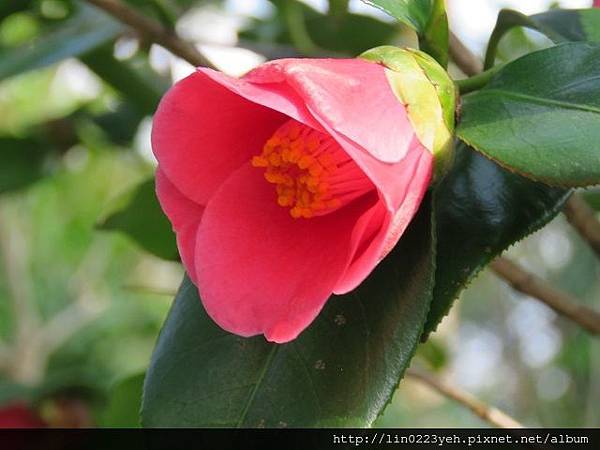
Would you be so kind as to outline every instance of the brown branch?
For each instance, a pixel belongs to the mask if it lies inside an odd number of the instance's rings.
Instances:
[[[159,23],[144,16],[131,7],[127,5],[120,0],[86,0],[90,3],[109,14],[116,19],[132,28],[151,41],[164,47],[194,66],[201,66],[214,68],[213,64],[203,55],[196,49],[194,45],[181,39],[172,31],[166,28]]]
[[[417,369],[411,368],[406,371],[406,375],[411,377],[428,386],[444,396],[453,400],[468,408],[476,415],[493,426],[501,428],[523,428],[523,425],[503,412],[496,408],[488,405],[467,392],[462,390],[457,387],[441,381],[427,372]]]
[[[547,284],[544,280],[527,272],[516,264],[505,258],[500,257],[493,261],[490,266],[494,272],[509,283],[515,289],[523,293],[536,298],[549,306],[559,313],[568,317],[594,335],[600,334],[600,314],[593,310],[581,304],[569,295]],[[600,223],[597,219],[595,213],[578,194],[573,194],[565,206],[563,211],[568,220],[588,243],[600,257]],[[479,73],[482,69],[481,61],[454,35],[450,35],[450,53],[457,66],[467,75],[471,76]]]
[[[449,52],[451,58],[464,74],[470,77],[479,73],[483,70],[483,66],[479,58],[472,53],[460,40],[455,34],[451,32],[449,38]]]
[[[563,212],[571,225],[578,231],[580,235],[589,245],[600,258],[600,223],[596,217],[596,213],[579,194],[574,193],[566,203]]]
[[[582,304],[568,294],[554,287],[547,284],[544,280],[533,274],[528,272],[515,263],[503,257],[499,257],[493,261],[490,265],[493,271],[510,284],[515,290],[540,300],[560,314],[567,317],[594,335],[600,335],[600,314],[592,309]]]

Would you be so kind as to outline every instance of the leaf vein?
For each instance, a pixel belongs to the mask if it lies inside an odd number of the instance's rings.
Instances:
[[[557,106],[569,109],[578,110],[600,114],[600,107],[596,107],[591,105],[585,105],[564,101],[534,96],[532,95],[495,88],[485,89],[480,91],[475,95],[479,97],[485,96],[489,96],[494,94],[498,94],[502,96],[517,100],[527,101],[545,106]]]

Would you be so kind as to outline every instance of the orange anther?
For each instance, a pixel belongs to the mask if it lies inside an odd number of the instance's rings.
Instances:
[[[332,212],[373,187],[364,174],[332,137],[293,120],[290,120],[280,127],[265,144],[261,154],[253,157],[251,163],[254,167],[265,168],[264,177],[269,183],[274,184],[277,195],[277,203],[283,207],[289,207],[292,218],[308,218]],[[353,189],[349,196],[346,192],[346,185],[352,185]],[[336,197],[344,194],[343,202]],[[335,179],[330,179],[335,173]]]

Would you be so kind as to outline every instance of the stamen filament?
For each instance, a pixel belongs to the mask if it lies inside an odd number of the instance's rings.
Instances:
[[[331,136],[311,128],[294,120],[290,120],[280,127],[265,144],[261,154],[253,157],[251,162],[254,167],[265,169],[264,177],[268,182],[276,185],[277,203],[283,207],[289,207],[291,216],[295,218],[309,218],[330,213],[375,188],[364,173]]]

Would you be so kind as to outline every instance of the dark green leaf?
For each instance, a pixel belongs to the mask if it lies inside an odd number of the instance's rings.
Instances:
[[[584,186],[600,183],[600,84],[600,43],[578,43],[563,44],[530,54],[508,64],[498,72],[486,87],[463,98],[462,117],[457,133],[461,139],[488,157],[521,174],[552,185],[567,186]]]
[[[98,112],[93,104],[84,105],[64,116],[31,126],[30,133],[39,140],[43,140],[62,151],[66,151],[79,142],[78,129],[84,128],[91,124],[98,126],[112,143],[130,148],[133,140],[139,128],[140,123],[148,114],[143,112],[131,102],[119,102],[108,111]]]
[[[3,0],[0,4],[0,23],[7,17],[12,14],[26,10],[32,6],[34,0]]]
[[[0,165],[0,193],[2,193],[22,188],[40,179],[45,173],[45,162],[50,152],[54,149],[44,145],[36,140],[29,138],[0,137],[0,153],[2,162]]]
[[[572,41],[589,41],[600,42],[600,9],[593,9],[569,10],[557,9],[530,16],[525,15],[513,10],[504,10],[500,11],[496,24],[489,41],[485,59],[485,69],[491,67],[494,63],[499,42],[506,33],[511,29],[518,26],[529,28],[542,33],[556,43]]]
[[[373,18],[354,14],[344,14],[334,19],[315,10],[309,6],[296,0],[271,0],[276,7],[276,14],[267,20],[255,21],[240,34],[243,46],[245,41],[254,43],[247,46],[267,55],[270,59],[293,56],[295,49],[273,47],[273,43],[290,46],[292,42],[289,29],[285,27],[284,6],[293,2],[297,3],[303,14],[307,32],[314,44],[322,49],[354,56],[368,49],[387,42],[391,42],[398,33],[396,27]]]
[[[437,0],[361,0],[364,2],[387,13],[399,21],[411,27],[420,34],[424,33],[430,21],[434,9],[434,5]]]
[[[419,347],[415,357],[423,361],[434,371],[441,371],[448,363],[449,357],[448,350],[445,345],[445,344],[436,339],[431,338]]]
[[[185,279],[159,337],[145,383],[142,410],[142,424],[147,427],[170,426],[276,427],[289,426],[366,426],[372,424],[388,402],[415,350],[429,306],[433,280],[433,242],[431,230],[431,210],[428,198],[396,248],[357,290],[345,296],[331,298],[315,322],[294,341],[281,345],[267,343],[263,337],[243,338],[225,332],[212,322],[202,307],[195,287]]]
[[[128,377],[113,386],[108,395],[108,404],[103,412],[101,425],[105,427],[117,427],[134,428],[139,427],[139,415],[145,374],[142,373]]]
[[[28,71],[45,67],[70,57],[75,57],[87,52],[111,40],[122,30],[122,26],[97,9],[87,6],[83,6],[78,13],[63,24],[30,44],[25,46],[4,51],[0,54],[0,80]]]
[[[129,146],[134,138],[139,128],[140,123],[145,116],[144,112],[140,112],[140,108],[135,106],[130,102],[125,102],[117,105],[114,111],[111,111],[100,114],[93,114],[86,111],[82,112],[82,116],[101,128],[108,138],[114,143],[120,145],[125,145]]]
[[[329,16],[335,20],[340,18],[347,14],[349,4],[349,0],[328,0],[328,12]]]
[[[164,214],[156,197],[154,179],[150,179],[136,187],[133,191],[128,193],[122,198],[117,201],[118,206],[127,205],[110,216],[97,227],[104,230],[116,230],[125,233],[143,248],[153,254],[164,259],[174,260],[178,259],[178,255],[175,238],[170,223]]]
[[[162,79],[158,78],[149,66],[142,61],[137,61],[139,67],[134,65],[134,61],[118,61],[113,54],[113,46],[110,42],[82,55],[80,59],[93,71],[106,82],[114,88],[141,112],[149,115],[154,113],[162,96],[168,87]]]
[[[449,35],[448,24],[444,0],[364,0],[362,1],[377,8],[385,12],[395,18],[402,23],[414,29],[418,34],[421,49],[435,58],[442,66],[446,67],[448,59],[448,47]]]
[[[425,330],[424,337],[434,330],[449,310],[452,303],[477,274],[495,257],[516,242],[545,225],[557,214],[568,196],[567,190],[547,186],[502,169],[499,165],[460,143],[456,150],[455,165],[436,190],[435,206],[437,226],[437,262],[434,295]]]
[[[429,21],[419,41],[421,50],[432,56],[442,67],[446,68],[448,63],[449,35],[449,29],[447,16],[445,8],[445,0],[434,0],[434,2]]]

